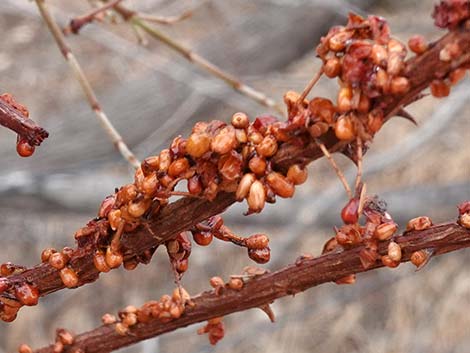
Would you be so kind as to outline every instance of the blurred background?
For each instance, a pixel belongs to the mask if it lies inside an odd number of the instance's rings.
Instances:
[[[30,109],[32,117],[50,132],[50,136],[31,158],[21,159],[15,152],[16,135],[0,128],[0,238],[0,263],[8,261],[29,266],[38,263],[41,250],[49,245],[58,248],[73,244],[73,232],[95,216],[101,200],[118,186],[132,181],[132,171],[118,155],[86,103],[78,85],[37,12],[33,1],[4,0],[0,1],[0,92],[11,92]],[[470,341],[470,317],[466,312],[470,305],[470,252],[466,250],[436,258],[417,275],[410,264],[359,275],[355,286],[323,285],[273,304],[278,320],[272,325],[259,309],[226,317],[226,337],[215,347],[210,346],[206,337],[196,335],[198,324],[128,348],[121,352],[315,352],[427,352],[468,352]],[[157,27],[250,85],[281,101],[284,92],[291,89],[301,91],[320,65],[313,52],[320,36],[335,24],[343,24],[349,11],[378,14],[388,19],[394,35],[405,42],[411,34],[420,33],[432,41],[442,34],[433,27],[431,16],[434,1],[249,0],[213,1],[127,0],[128,5],[150,14],[175,15],[195,7],[193,17],[172,26]],[[139,46],[131,28],[123,23],[86,26],[79,35],[67,39],[92,83],[105,111],[140,160],[162,149],[178,134],[187,135],[195,121],[215,119],[228,121],[234,112],[243,111],[253,118],[260,113],[276,113],[240,95],[150,37],[148,47]],[[377,194],[387,201],[390,213],[402,228],[410,218],[428,214],[436,223],[457,217],[456,204],[470,197],[470,150],[465,147],[470,137],[468,121],[470,89],[468,77],[441,102],[429,96],[408,108],[420,122],[418,128],[403,119],[392,119],[381,131],[365,158],[365,179],[370,194]],[[22,341],[36,348],[53,341],[56,327],[63,327],[79,333],[99,325],[102,313],[115,312],[129,304],[139,305],[173,290],[173,279],[164,249],[159,249],[151,263],[130,273],[120,269],[102,276],[96,283],[46,296],[37,307],[21,309],[18,319],[11,324],[0,323],[0,352],[13,352]],[[261,215],[243,217],[244,203],[231,208],[225,215],[226,224],[242,235],[266,231],[271,237],[272,260],[266,267],[273,270],[293,261],[302,251],[319,255],[323,243],[333,234],[332,227],[340,224],[339,211],[347,198],[329,165],[322,159],[309,167],[309,182],[298,188],[293,200],[283,200],[267,207]],[[209,288],[208,279],[215,274],[227,279],[252,263],[241,248],[214,242],[209,249],[195,246],[183,284],[192,295]],[[86,1],[49,1],[60,25],[90,9]],[[335,97],[336,81],[321,80],[312,95]],[[335,156],[352,181],[354,166],[342,156]]]

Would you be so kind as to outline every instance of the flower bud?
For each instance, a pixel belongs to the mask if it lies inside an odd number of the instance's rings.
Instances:
[[[247,248],[254,249],[262,249],[267,247],[269,243],[269,239],[267,235],[263,234],[254,234],[247,238],[246,237],[245,243],[247,247]]]
[[[450,87],[445,81],[439,80],[433,80],[430,85],[430,87],[431,93],[434,97],[439,98],[447,97],[450,93]]]
[[[257,147],[256,145],[256,150],[259,155],[265,157],[270,157],[274,155],[277,151],[278,147],[277,141],[274,136],[270,135],[266,135],[263,139]]]
[[[390,238],[391,238],[398,228],[396,224],[392,222],[386,222],[388,223],[383,223],[377,226],[374,233],[374,237],[379,240],[382,241],[386,240]]]
[[[248,166],[250,170],[258,176],[263,176],[265,173],[267,165],[266,160],[262,157],[255,156],[249,160]]]
[[[388,255],[392,261],[399,262],[400,262],[402,255],[401,247],[396,242],[392,241],[391,241],[388,246]]]
[[[122,264],[123,260],[123,256],[119,252],[113,251],[108,246],[105,257],[106,263],[111,269],[119,267]]]
[[[37,304],[39,299],[39,291],[37,287],[33,285],[31,285],[27,283],[22,283],[15,288],[15,296],[22,305],[29,306],[33,306]]]
[[[184,158],[179,158],[173,161],[170,165],[168,169],[168,173],[170,176],[175,178],[178,177],[187,171],[190,167],[188,159]]]
[[[410,220],[407,224],[406,230],[409,231],[418,230],[418,231],[427,229],[431,227],[432,226],[432,222],[430,218],[426,216],[420,216],[422,217],[417,217]]]
[[[336,57],[332,57],[325,62],[323,66],[323,71],[327,77],[332,78],[336,77],[340,74],[341,70],[341,64],[340,59]]]
[[[79,281],[78,277],[76,273],[73,269],[66,267],[59,271],[59,273],[60,277],[64,285],[68,288],[72,288],[77,286]]]
[[[250,258],[251,259],[257,263],[262,264],[267,263],[270,259],[270,251],[269,247],[265,247],[267,248],[259,249],[248,249],[248,254]]]
[[[336,137],[341,140],[350,140],[354,139],[356,134],[356,130],[353,122],[350,116],[348,115],[343,115],[341,116],[340,116],[335,124],[334,128]]]
[[[428,45],[426,42],[425,38],[421,35],[413,35],[408,41],[408,45],[411,51],[418,55],[422,54],[428,49]]]
[[[231,123],[235,128],[239,129],[243,129],[247,128],[249,124],[249,120],[248,116],[244,113],[240,112],[237,112],[232,116]]]
[[[236,197],[237,201],[240,201],[244,199],[248,194],[253,183],[256,179],[257,178],[253,175],[255,174],[248,173],[243,176],[238,186],[236,193]]]
[[[339,89],[337,101],[337,108],[339,112],[344,113],[349,112],[352,108],[352,100],[353,92],[351,88],[352,87],[345,86],[347,87],[342,87]]]
[[[250,211],[254,213],[259,213],[264,207],[266,199],[266,193],[263,184],[259,180],[255,180],[251,185],[249,191],[247,200]]]
[[[96,269],[100,272],[108,272],[110,271],[110,267],[107,265],[105,256],[103,252],[99,250],[97,250],[94,255],[93,258],[94,265]]]
[[[209,135],[204,132],[199,133],[195,133],[191,134],[187,141],[186,146],[186,152],[191,156],[195,158],[199,158],[200,157],[210,150],[211,139]]]
[[[216,135],[211,142],[211,147],[212,151],[221,154],[225,154],[229,152],[237,146],[237,141],[235,133],[235,129],[231,126],[226,126],[219,131]]]
[[[302,167],[298,164],[294,164],[289,167],[287,174],[287,179],[295,185],[300,185],[304,183],[307,179],[308,175],[308,171],[306,167]]]
[[[276,172],[272,172],[267,175],[266,180],[271,189],[275,192],[275,194],[281,197],[285,198],[289,198],[293,196],[295,191],[294,184],[281,174]],[[250,192],[251,194],[251,189]]]

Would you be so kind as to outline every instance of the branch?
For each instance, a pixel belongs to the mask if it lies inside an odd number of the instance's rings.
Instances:
[[[222,212],[228,207],[235,202],[235,193],[219,192],[213,201],[202,199],[185,197],[162,208],[158,216],[151,220],[143,227],[139,227],[136,231],[124,234],[121,240],[124,260],[141,257],[149,257],[155,248],[183,231],[190,229],[198,223]],[[448,43],[458,43],[463,53],[470,53],[470,29],[455,29],[440,39],[425,53],[408,61],[406,67],[410,83],[410,90],[405,95],[397,96],[387,96],[380,102],[386,114],[385,118],[389,119],[405,105],[409,104],[419,98],[422,90],[429,86],[437,75],[443,77],[455,68],[455,62],[444,62],[439,59],[440,50]],[[310,137],[301,135],[295,144],[283,143],[273,157],[272,162],[274,170],[287,170],[290,165],[297,164],[304,165],[322,157],[323,153]],[[44,263],[8,277],[8,281],[15,285],[19,285],[26,282],[34,283],[42,297],[65,287],[60,278],[59,272],[48,264]],[[99,274],[93,263],[94,245],[82,238],[82,243],[78,242],[78,247],[73,253],[69,263],[78,274],[78,286],[95,281]],[[340,152],[348,154],[348,143],[337,139],[331,130],[321,139],[330,152]],[[101,220],[89,223],[96,229],[107,226],[107,221]],[[464,61],[459,62],[459,66],[470,63],[470,59],[467,55]],[[13,298],[13,293],[5,292],[1,296]]]
[[[28,143],[32,146],[39,146],[50,134],[43,128],[38,125],[31,119],[26,117],[13,107],[0,99],[0,125],[4,126],[10,129],[15,132],[22,137],[26,139]]]
[[[246,282],[241,290],[231,290],[227,288],[221,293],[216,295],[216,291],[204,292],[191,299],[195,304],[187,307],[180,318],[165,323],[155,320],[145,324],[140,323],[132,327],[128,335],[119,335],[113,325],[102,326],[76,336],[73,346],[68,346],[70,350],[79,349],[86,353],[107,352],[196,323],[237,312],[266,305],[281,297],[293,295],[324,283],[332,282],[347,276],[380,268],[384,266],[380,260],[376,261],[368,270],[364,269],[359,258],[359,253],[365,246],[360,246],[343,252],[326,254],[313,259],[302,259],[293,264],[274,272],[256,277]],[[402,253],[401,263],[409,261],[412,254],[417,251],[433,249],[433,257],[470,246],[470,229],[465,228],[454,222],[450,222],[430,227],[425,230],[407,232],[391,239],[400,245]],[[389,241],[379,243],[379,251],[380,255],[386,255]],[[37,353],[53,353],[53,345],[33,351]]]
[[[273,109],[283,115],[285,114],[285,109],[273,99],[252,87],[245,84],[240,81],[234,76],[224,71],[220,68],[203,57],[181,44],[177,42],[167,35],[147,23],[152,20],[146,16],[142,16],[138,13],[128,9],[118,3],[114,8],[124,19],[136,27],[140,28],[153,38],[159,41],[175,51],[191,62],[207,71],[211,74],[227,83],[235,90],[258,102],[260,104]]]
[[[135,168],[139,167],[139,161],[125,143],[122,137],[112,124],[107,116],[102,109],[94,91],[90,84],[81,67],[65,40],[64,36],[61,30],[50,13],[44,0],[35,0],[38,8],[46,24],[54,38],[62,54],[75,75],[82,89],[91,108],[95,113],[103,128],[110,138],[115,147],[116,147],[126,161]]]

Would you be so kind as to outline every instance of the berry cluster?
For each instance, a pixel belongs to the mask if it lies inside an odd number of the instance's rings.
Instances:
[[[185,305],[193,305],[191,301],[188,293],[185,289],[180,287],[175,289],[171,295],[164,295],[157,301],[150,301],[143,304],[139,309],[134,306],[128,306],[123,310],[118,313],[119,319],[111,314],[106,314],[102,316],[102,321],[104,325],[114,325],[115,331],[120,335],[124,336],[130,333],[133,326],[137,325],[139,323],[148,323],[154,320],[158,320],[164,323],[171,321],[180,317],[183,313],[185,309]]]
[[[211,345],[216,345],[218,341],[222,339],[224,337],[225,331],[225,327],[221,317],[217,317],[209,320],[205,326],[199,329],[198,329],[197,333],[200,335],[207,333],[208,335],[209,341]]]
[[[465,20],[470,17],[470,8],[469,4],[467,0],[443,0],[439,4],[435,6],[434,11],[432,17],[434,18],[436,26],[442,28],[454,29]]]

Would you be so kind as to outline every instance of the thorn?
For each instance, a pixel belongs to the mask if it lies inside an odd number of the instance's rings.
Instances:
[[[273,323],[275,322],[275,315],[270,305],[269,304],[265,304],[261,306],[258,307],[262,310],[262,311],[266,313],[270,321]]]
[[[407,111],[403,108],[400,108],[396,114],[399,117],[405,118],[405,119],[410,121],[411,122],[415,125],[418,126],[418,124],[415,118]]]

